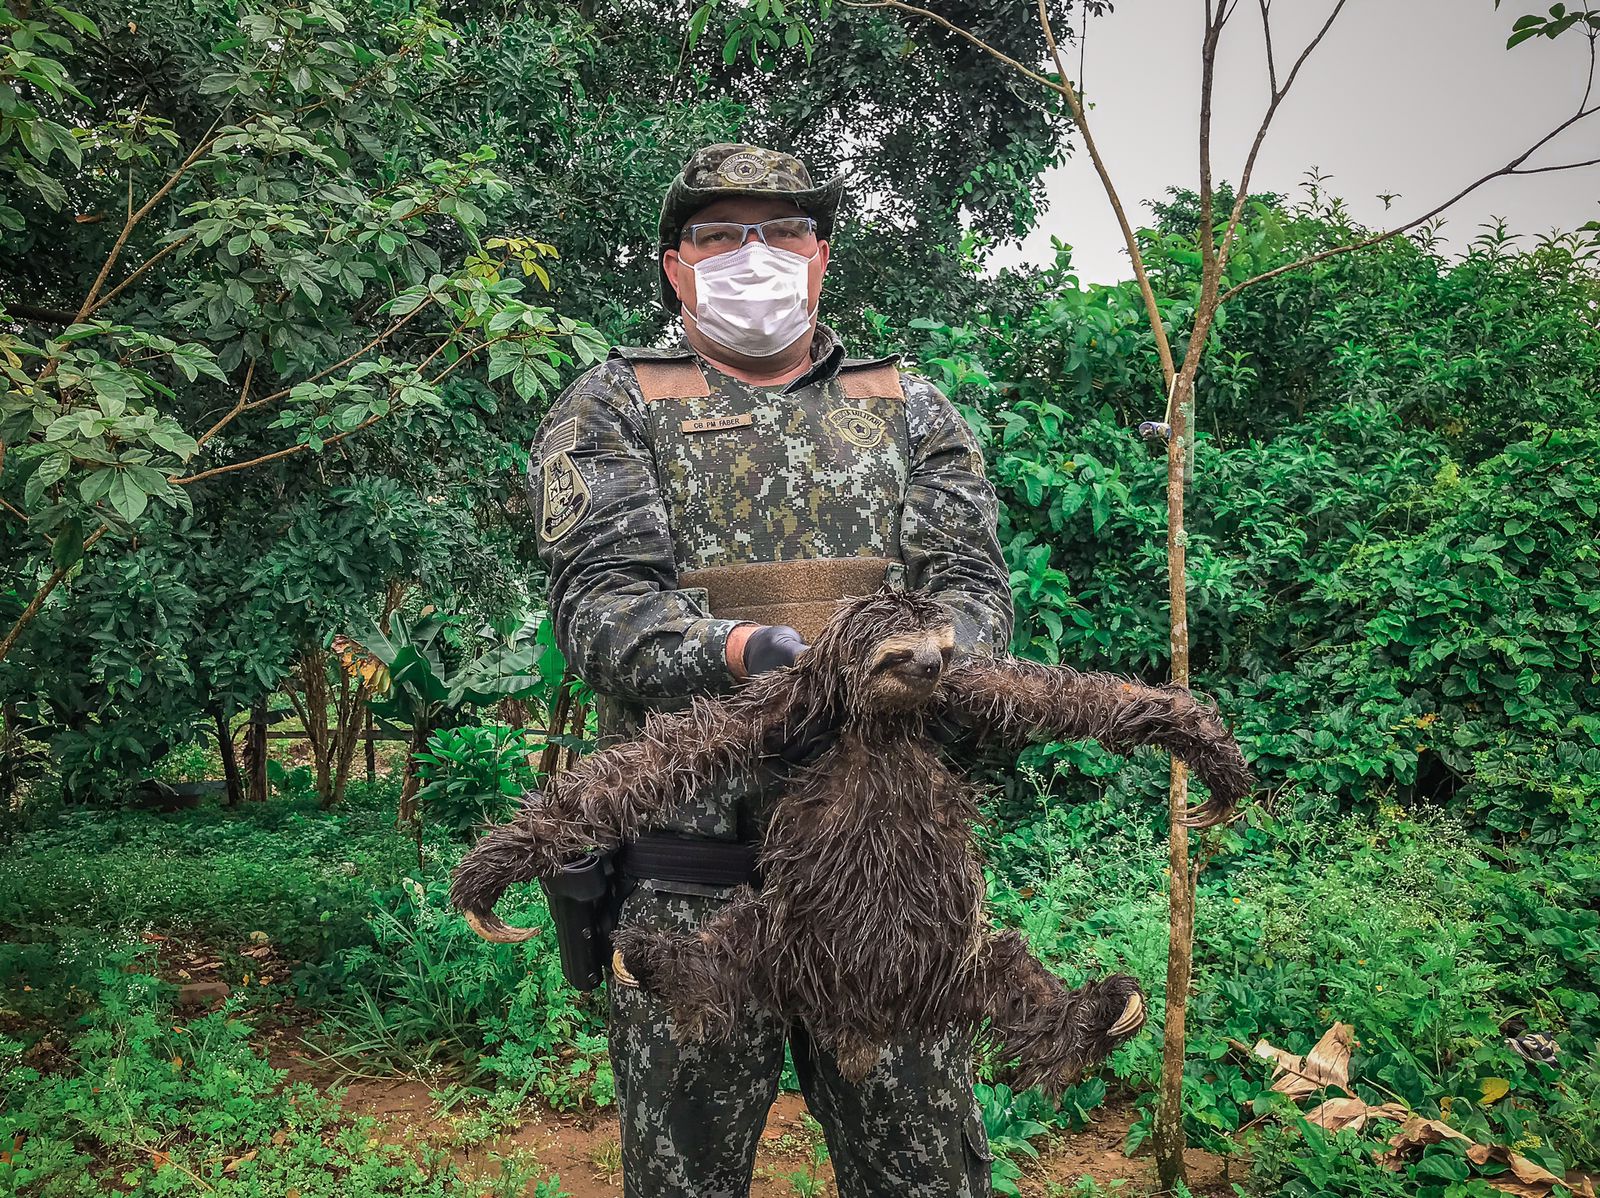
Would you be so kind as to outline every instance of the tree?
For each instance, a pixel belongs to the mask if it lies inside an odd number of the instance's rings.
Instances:
[[[7,549],[0,660],[21,649],[30,664],[76,662],[73,690],[56,692],[56,718],[79,735],[72,759],[105,773],[156,751],[218,705],[226,715],[277,684],[298,652],[379,599],[395,580],[419,577],[505,611],[523,583],[509,567],[522,534],[504,522],[538,409],[524,407],[553,392],[563,367],[594,362],[606,347],[598,331],[540,302],[554,248],[528,235],[487,236],[485,205],[506,194],[490,149],[434,154],[440,137],[417,102],[448,79],[447,27],[426,10],[388,20],[369,6],[316,4],[187,17],[152,12],[158,35],[171,34],[160,70],[179,85],[159,96],[122,66],[74,86],[62,58],[102,42],[94,22],[70,13],[23,20],[6,12],[6,86],[23,148],[0,161],[4,189],[0,354],[7,385],[0,410],[0,536]],[[23,638],[68,576],[79,579],[71,603],[26,643]],[[92,598],[110,569],[122,594],[148,596],[142,620],[114,600]],[[12,694],[38,683],[42,670],[7,671]],[[505,405],[490,386],[505,386],[520,402]]]
[[[1168,320],[1152,287],[1140,242],[1093,136],[1085,106],[1064,65],[1046,0],[1039,0],[1037,14],[1053,73],[1037,71],[960,22],[902,0],[843,0],[848,7],[890,9],[915,16],[965,40],[1066,104],[1122,230],[1160,363],[1168,410],[1159,427],[1167,441],[1168,477],[1167,543],[1172,684],[1188,686],[1189,664],[1184,496],[1192,477],[1195,379],[1213,344],[1213,329],[1224,304],[1248,289],[1329,258],[1384,243],[1432,219],[1494,178],[1582,168],[1600,162],[1600,158],[1533,166],[1526,165],[1537,152],[1600,109],[1600,102],[1591,103],[1600,30],[1600,10],[1569,10],[1555,4],[1546,16],[1530,15],[1517,21],[1507,47],[1541,35],[1552,39],[1577,28],[1589,39],[1589,70],[1573,114],[1534,141],[1522,153],[1403,224],[1260,271],[1240,274],[1234,253],[1243,224],[1255,163],[1275,116],[1307,62],[1345,9],[1346,0],[1333,0],[1323,24],[1292,61],[1280,60],[1274,43],[1271,0],[1258,0],[1270,99],[1238,176],[1232,205],[1220,213],[1211,144],[1212,100],[1218,47],[1239,0],[1204,0],[1199,113],[1198,182],[1199,283],[1187,303],[1187,340],[1181,359],[1175,356],[1167,332]],[[1191,861],[1185,817],[1188,808],[1186,770],[1174,760],[1169,791],[1171,915],[1163,1069],[1155,1142],[1162,1184],[1170,1188],[1184,1179],[1182,1104],[1185,1022],[1192,958],[1194,891],[1199,865]]]

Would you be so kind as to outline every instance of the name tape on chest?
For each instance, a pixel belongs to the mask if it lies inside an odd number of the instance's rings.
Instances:
[[[683,419],[680,424],[680,431],[687,434],[720,431],[753,426],[753,416],[750,412],[733,415]]]

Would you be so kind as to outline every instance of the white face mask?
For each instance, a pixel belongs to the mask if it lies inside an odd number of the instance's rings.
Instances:
[[[693,318],[701,333],[726,348],[751,358],[771,357],[795,343],[810,328],[811,312],[808,307],[809,264],[815,259],[773,248],[754,240],[729,253],[717,255],[692,265],[696,281],[696,306]]]

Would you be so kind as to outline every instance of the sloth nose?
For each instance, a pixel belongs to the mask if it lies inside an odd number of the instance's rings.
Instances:
[[[913,661],[911,671],[915,675],[929,679],[938,677],[942,670],[943,660],[941,656],[936,654],[918,654]]]

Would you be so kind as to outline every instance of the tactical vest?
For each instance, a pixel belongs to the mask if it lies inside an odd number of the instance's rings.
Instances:
[[[900,523],[912,454],[897,358],[843,362],[836,377],[789,392],[757,388],[714,372],[710,380],[695,357],[679,351],[620,348],[611,352],[632,365],[646,409],[646,431],[670,528],[680,589],[703,591],[703,606],[712,617],[793,626],[810,641],[841,598],[873,591],[887,579],[902,579]],[[764,820],[761,778],[737,778],[719,783],[673,814],[662,830],[719,839],[756,840]],[[599,697],[602,733],[625,737],[642,723],[644,711]]]
[[[909,475],[910,450],[905,401],[895,358],[844,363],[834,378],[790,392],[760,389],[717,374],[714,387],[695,358],[670,351],[622,349],[615,352],[632,364],[647,411],[647,432],[668,514],[680,589],[703,589],[712,617],[794,626],[808,642],[820,629],[839,598],[872,592],[900,565],[900,517]]]

